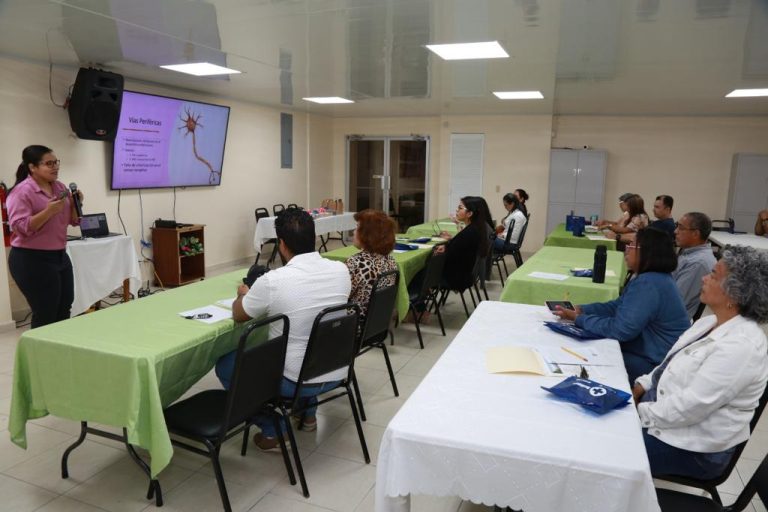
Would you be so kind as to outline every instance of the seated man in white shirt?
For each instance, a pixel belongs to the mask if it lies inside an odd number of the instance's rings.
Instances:
[[[680,248],[677,267],[671,274],[681,295],[689,317],[693,317],[700,303],[700,293],[702,286],[702,278],[711,272],[716,263],[711,246],[707,241],[711,231],[712,222],[707,215],[699,212],[689,212],[682,216],[676,225],[675,234],[676,245]]]
[[[285,397],[293,397],[314,320],[319,312],[328,307],[347,303],[351,288],[351,282],[348,270],[343,263],[322,258],[315,249],[315,226],[312,217],[304,210],[290,210],[277,217],[275,224],[279,253],[284,262],[284,266],[263,275],[254,282],[250,289],[245,285],[239,285],[237,292],[237,298],[233,304],[233,318],[239,322],[283,313],[289,318],[290,326],[281,393]],[[346,377],[347,369],[341,369],[308,381],[312,385],[302,388],[302,396],[307,397],[310,405],[317,402],[316,396],[338,386],[340,380]],[[254,441],[261,450],[270,450],[279,448],[271,418],[256,418],[256,423],[262,430],[254,436]],[[234,369],[235,352],[231,352],[218,360],[216,367],[216,373],[225,388],[229,387]],[[305,414],[303,429],[311,431],[317,429],[316,407],[310,407]],[[279,336],[283,325],[278,322],[270,327],[270,337]]]

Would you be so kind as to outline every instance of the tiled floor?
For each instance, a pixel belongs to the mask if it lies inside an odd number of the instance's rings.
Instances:
[[[420,350],[413,325],[405,325],[395,330],[395,345],[389,350],[400,393],[400,398],[394,398],[381,354],[377,350],[360,357],[356,363],[368,421],[363,424],[372,460],[370,466],[364,463],[348,404],[340,400],[320,407],[317,433],[296,432],[312,497],[304,500],[298,486],[289,485],[279,453],[262,453],[252,447],[245,458],[239,455],[238,437],[223,447],[221,459],[233,510],[254,512],[373,511],[375,475],[379,444],[387,424],[448,345],[463,324],[465,317],[459,298],[452,296],[445,310],[447,337],[442,337],[436,324],[424,328],[426,349]],[[90,512],[94,511],[137,512],[157,508],[145,497],[147,482],[120,444],[106,439],[92,438],[70,456],[70,479],[60,479],[60,458],[64,448],[74,440],[79,429],[75,422],[52,417],[35,420],[28,427],[29,448],[25,451],[12,444],[7,435],[7,415],[10,405],[13,354],[21,329],[14,332],[0,334],[0,511]],[[166,502],[160,511],[220,511],[221,504],[211,466],[204,457],[177,450],[172,463],[159,475]],[[759,425],[730,480],[721,487],[724,501],[728,503],[734,499],[768,450],[768,423],[768,419]],[[415,496],[412,503],[413,512],[477,512],[491,509],[454,498]],[[218,387],[218,381],[210,373],[190,390],[190,394],[207,388]],[[498,298],[501,288],[499,281],[491,281],[488,288],[491,299]],[[765,511],[764,506],[755,499],[755,511]]]

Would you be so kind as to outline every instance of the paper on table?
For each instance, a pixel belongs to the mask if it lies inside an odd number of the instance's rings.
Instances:
[[[408,252],[410,251],[404,250],[395,249],[391,252],[396,253],[403,253]]]
[[[597,241],[605,241],[612,240],[602,235],[592,235],[586,234],[588,235],[584,235],[590,240]]]
[[[535,349],[529,347],[519,346],[500,346],[488,348],[486,352],[486,365],[489,373],[530,373],[540,375],[548,375],[543,358]]]
[[[533,277],[542,279],[555,280],[560,281],[565,280],[570,277],[567,275],[535,271],[529,274],[528,273],[529,277]]]
[[[435,245],[429,244],[414,243],[410,245],[414,245],[418,247],[418,249],[433,249]]]
[[[232,311],[214,305],[210,305],[191,310],[180,312],[179,315],[183,317],[195,316],[201,314],[210,314],[210,318],[193,318],[193,319],[207,324],[211,324],[226,319],[232,319]]]
[[[226,308],[231,309],[232,309],[233,302],[237,299],[234,297],[232,298],[223,299],[215,301],[215,305]]]

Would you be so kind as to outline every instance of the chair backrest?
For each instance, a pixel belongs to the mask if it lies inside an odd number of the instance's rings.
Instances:
[[[285,206],[282,204],[276,204],[274,205],[273,206],[273,212],[274,216],[276,216],[281,213],[285,210]]]
[[[259,219],[270,217],[269,211],[265,208],[256,208],[255,211],[255,216],[257,223]]]
[[[337,305],[323,309],[316,317],[311,331],[299,376],[299,384],[307,381],[347,366],[351,367],[358,351],[357,332],[359,309],[357,305],[349,303]],[[296,386],[298,395],[300,386]]]
[[[300,209],[300,207],[295,203],[291,203],[286,206],[286,209]]]
[[[429,289],[436,289],[440,287],[443,271],[445,265],[446,257],[445,252],[438,253],[434,249],[430,254],[425,264],[425,274],[421,289],[418,296],[417,302],[423,301],[429,294]]]
[[[725,232],[734,233],[735,229],[735,222],[733,218],[727,218],[729,219],[711,220],[712,226],[712,231],[721,231]]]
[[[747,483],[735,502],[731,505],[723,508],[723,511],[730,512],[738,512],[744,510],[751,502],[753,496],[757,493],[764,505],[768,505],[768,455],[766,455],[751,478]]]
[[[696,321],[701,317],[706,306],[707,305],[702,302],[700,302],[692,318],[692,321]]]
[[[510,225],[507,231],[505,240],[505,244],[508,245],[511,243],[511,237],[513,233],[515,224],[515,219],[511,219],[510,221]]]
[[[530,223],[530,214],[526,216],[527,220],[526,224],[522,227],[518,240],[517,245],[518,249],[522,247],[523,243],[528,227]]]
[[[226,419],[221,434],[221,440],[231,428],[255,415],[264,403],[279,399],[290,323],[286,315],[275,315],[260,321],[249,324],[241,335],[237,350],[234,371],[227,399]],[[282,330],[281,334],[264,342],[254,342],[254,333],[259,334],[277,322],[282,322]]]
[[[376,343],[385,337],[388,333],[393,312],[396,305],[400,273],[398,269],[381,273],[373,284],[366,315],[361,331],[361,347],[371,343]]]

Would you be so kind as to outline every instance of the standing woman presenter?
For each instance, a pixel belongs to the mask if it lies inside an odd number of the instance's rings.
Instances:
[[[10,272],[29,304],[32,311],[31,327],[35,328],[69,318],[74,295],[74,285],[71,261],[65,251],[67,240],[67,226],[80,224],[70,191],[58,178],[60,162],[50,148],[33,144],[22,151],[22,161],[17,170],[15,183],[9,192],[8,203],[9,224],[12,231],[9,264]],[[78,198],[82,201],[82,193],[77,191]]]

